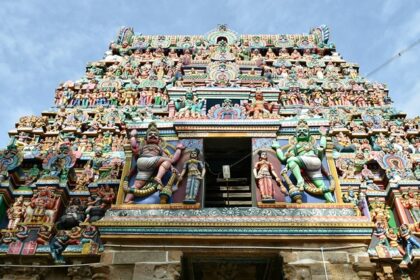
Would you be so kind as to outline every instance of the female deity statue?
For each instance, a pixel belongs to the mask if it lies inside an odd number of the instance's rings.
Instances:
[[[277,183],[280,187],[283,193],[287,193],[286,189],[283,185],[279,177],[274,170],[273,166],[268,160],[267,151],[259,151],[258,153],[259,157],[259,161],[254,165],[253,173],[257,182],[257,186],[261,194],[262,202],[274,202],[274,190],[272,181],[273,177]]]
[[[198,149],[194,149],[194,150],[190,152],[190,159],[185,162],[183,169],[181,173],[178,178],[178,184],[182,180],[185,175],[187,175],[186,195],[184,201],[185,204],[192,204],[196,203],[196,198],[202,181],[205,175],[206,171],[203,162],[198,159],[200,151]]]

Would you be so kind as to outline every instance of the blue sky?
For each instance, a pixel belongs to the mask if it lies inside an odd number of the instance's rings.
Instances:
[[[269,33],[273,34],[296,33],[307,33],[311,27],[327,24],[331,31],[331,41],[335,43],[338,51],[348,61],[359,63],[362,73],[366,74],[400,51],[420,38],[420,0],[372,1],[302,1],[298,0],[282,1],[181,1],[114,1],[76,1],[0,0],[0,146],[4,147],[8,141],[7,131],[11,129],[21,115],[38,114],[52,106],[56,86],[62,81],[75,80],[83,75],[86,63],[101,58],[109,43],[114,37],[120,26],[132,26],[137,34],[203,34],[222,23],[241,34]],[[371,77],[371,79],[387,83],[396,107],[414,116],[420,113],[420,44]]]

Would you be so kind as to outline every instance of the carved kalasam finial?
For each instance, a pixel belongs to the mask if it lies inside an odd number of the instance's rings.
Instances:
[[[227,29],[228,29],[226,24],[218,24],[218,27],[219,31],[227,31]]]

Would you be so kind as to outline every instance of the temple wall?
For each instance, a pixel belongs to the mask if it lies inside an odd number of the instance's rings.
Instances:
[[[109,268],[110,279],[140,279],[144,280],[161,279],[188,279],[188,269],[184,262],[184,271],[181,272],[183,265],[183,257],[201,259],[222,257],[227,258],[240,257],[245,258],[267,257],[272,258],[278,256],[278,261],[275,265],[283,268],[284,278],[277,278],[274,274],[272,279],[314,279],[325,279],[324,261],[328,276],[328,279],[350,280],[355,279],[373,279],[375,264],[371,263],[364,244],[348,244],[338,243],[322,244],[326,247],[348,247],[331,251],[324,251],[324,260],[320,250],[308,251],[301,251],[310,248],[318,248],[320,243],[306,243],[292,250],[258,249],[210,249],[194,248],[170,250],[149,250],[122,248],[107,248],[102,256],[101,263]],[[249,279],[254,279],[253,271],[249,268]],[[212,279],[209,274],[202,279]],[[216,271],[217,266],[213,266]],[[244,279],[243,277],[234,279]]]
[[[298,245],[292,244],[292,249],[275,249],[276,246],[250,249],[252,245],[244,249],[225,246],[223,250],[217,246],[205,248],[171,248],[167,250],[125,246],[107,247],[102,255],[99,263],[85,264],[78,266],[76,261],[71,267],[0,267],[0,279],[17,280],[52,280],[56,279],[73,280],[85,280],[89,279],[104,280],[124,280],[128,279],[137,280],[161,280],[190,279],[188,276],[191,260],[249,258],[269,258],[273,260],[271,268],[272,276],[266,279],[303,280],[336,280],[377,279],[381,280],[394,279],[410,279],[402,276],[396,267],[391,267],[389,263],[376,263],[371,261],[365,244],[359,243],[351,243],[333,242],[327,243],[311,242]],[[255,270],[252,265],[239,269],[227,269],[230,265],[215,265],[211,264],[211,271],[207,270],[202,279],[238,279],[242,280],[255,279]],[[415,267],[411,272],[411,279],[418,279],[419,273]],[[323,254],[319,248],[321,244],[325,247]],[[325,270],[328,276],[326,279]]]

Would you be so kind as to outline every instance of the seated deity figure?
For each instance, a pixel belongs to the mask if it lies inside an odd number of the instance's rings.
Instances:
[[[348,203],[352,203],[354,206],[355,211],[357,216],[361,216],[361,209],[360,211],[361,205],[361,199],[356,194],[353,190],[349,190],[348,193],[344,193],[343,196],[343,202]]]
[[[354,151],[355,149],[352,145],[350,138],[343,133],[344,132],[339,132],[333,140],[335,142],[335,149],[339,151],[339,152],[344,151]]]
[[[386,235],[387,231],[387,230],[381,222],[377,222],[379,223],[376,223],[376,226],[372,234],[373,234],[373,236],[377,241],[377,246],[384,246],[388,248],[390,247],[390,245]]]
[[[163,189],[162,178],[169,170],[174,169],[172,164],[178,161],[182,152],[185,148],[181,143],[176,146],[176,150],[171,159],[161,147],[162,138],[161,140],[156,124],[153,122],[149,124],[146,134],[144,144],[140,145],[136,138],[136,131],[132,131],[131,143],[133,154],[138,155],[137,164],[137,173],[133,190],[132,189],[126,189],[127,194],[125,199],[125,203],[133,203],[134,197],[133,191],[135,189],[139,190],[143,188],[150,179]],[[152,180],[153,173],[157,173]]]
[[[257,186],[261,194],[262,202],[274,202],[274,190],[272,181],[273,177],[277,183],[280,187],[283,193],[287,193],[286,189],[283,185],[280,178],[274,170],[272,163],[268,161],[267,151],[262,151],[262,150],[258,152],[259,157],[259,161],[255,165],[253,171],[254,176],[257,182]]]
[[[279,57],[285,59],[290,58],[290,54],[288,53],[287,49],[283,47],[280,51],[279,53]]]
[[[41,188],[32,198],[26,212],[26,218],[25,222],[33,222],[37,223],[41,222],[42,223],[46,222],[51,223],[57,211],[59,200],[50,190],[46,188]]]
[[[196,203],[196,200],[201,183],[202,182],[206,172],[203,162],[198,159],[200,151],[201,150],[195,149],[190,152],[190,159],[185,162],[183,169],[181,173],[178,178],[178,183],[182,180],[185,175],[187,175],[186,196],[185,194],[184,204],[191,204]]]
[[[350,159],[339,159],[336,161],[336,165],[337,169],[341,171],[341,175],[340,178],[345,179],[351,179],[355,178],[355,168],[354,161]]]
[[[333,186],[328,187],[323,180],[322,169],[322,160],[326,146],[326,130],[320,128],[321,137],[318,145],[317,146],[316,141],[310,134],[308,123],[304,120],[299,120],[294,137],[289,140],[289,147],[285,153],[284,152],[277,141],[273,142],[272,148],[276,150],[277,155],[281,162],[286,165],[286,170],[290,170],[296,180],[296,186],[301,192],[305,191],[317,195],[323,195],[327,202],[335,202],[332,194]],[[309,182],[305,182],[305,177],[306,177]]]
[[[389,225],[388,224],[389,221],[391,216],[389,214],[389,208],[382,200],[381,202],[377,196],[375,200],[370,203],[371,210],[370,211],[370,215],[372,220],[375,224],[380,223],[384,226],[385,229],[388,229]]]
[[[46,225],[42,225],[37,235],[36,243],[40,245],[48,245],[50,240],[52,236],[52,230],[50,226]]]
[[[261,118],[268,117],[271,115],[271,111],[273,107],[273,104],[266,101],[264,99],[263,93],[259,90],[257,90],[255,94],[255,99],[251,101],[253,102],[251,103],[246,103],[245,107],[247,111],[247,115],[251,118],[255,118],[256,119]]]
[[[266,58],[270,60],[274,60],[276,57],[276,55],[272,49],[273,48],[269,48],[266,54]]]
[[[188,118],[190,117],[194,118],[198,118],[201,116],[201,112],[205,102],[205,101],[206,100],[197,98],[192,92],[187,92],[185,96],[186,97],[181,100],[176,100],[174,104],[177,111],[176,116],[179,118]]]
[[[409,189],[408,192],[403,193],[402,195],[401,202],[405,209],[414,209],[420,207],[418,200],[416,197],[415,192],[411,189]]]

